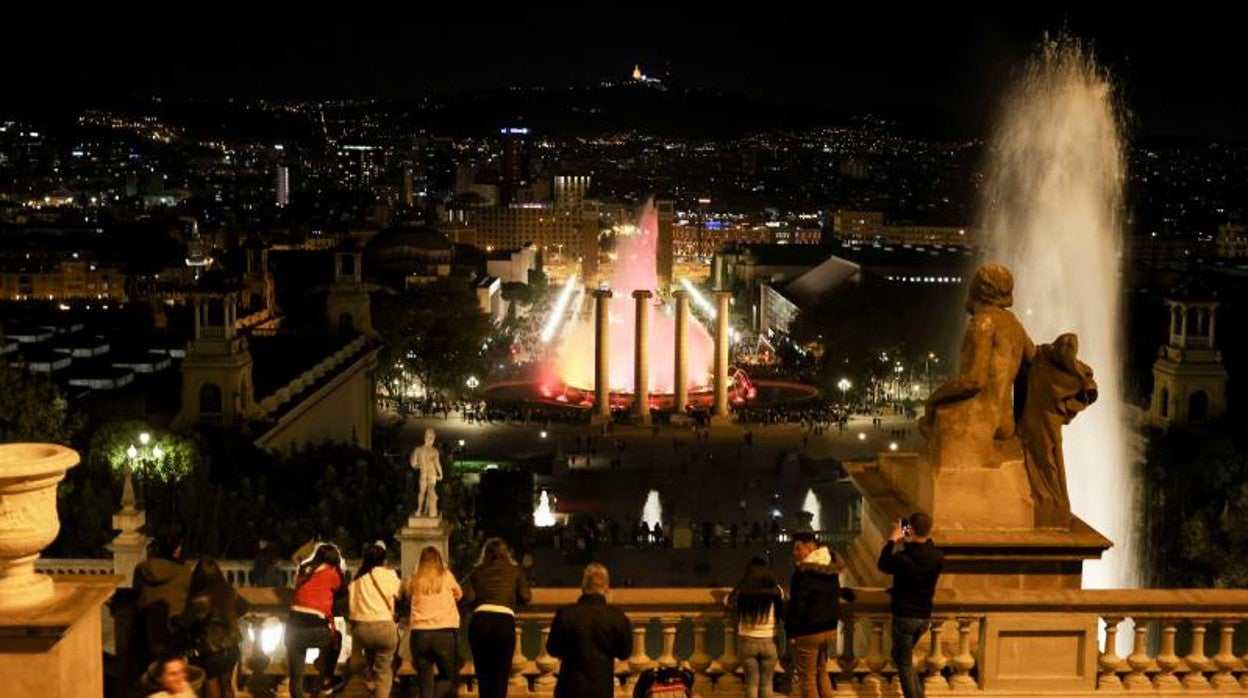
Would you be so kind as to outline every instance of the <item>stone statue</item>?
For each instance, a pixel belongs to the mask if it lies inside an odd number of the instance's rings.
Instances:
[[[1076,335],[1067,333],[1059,336],[1052,344],[1040,345],[1027,369],[1025,398],[1019,425],[1027,476],[1032,490],[1036,526],[1065,528],[1069,525],[1070,507],[1065,478],[1061,431],[1063,426],[1070,423],[1077,413],[1085,409],[1097,399],[1097,388],[1091,368],[1077,359],[1078,343]]]
[[[442,479],[442,469],[440,463],[440,455],[438,449],[434,447],[435,433],[433,429],[426,429],[424,437],[424,444],[415,448],[410,455],[409,463],[411,467],[419,472],[419,487],[416,516],[435,518],[439,516],[437,504],[436,483]]]
[[[1022,368],[1035,352],[1035,346],[1014,314],[1007,309],[1013,304],[1013,276],[1007,267],[996,263],[985,263],[976,270],[968,295],[966,310],[970,315],[960,352],[958,375],[935,390],[927,402],[919,428],[932,444],[936,467],[995,467],[994,442],[1012,439],[1015,434],[1014,383]]]

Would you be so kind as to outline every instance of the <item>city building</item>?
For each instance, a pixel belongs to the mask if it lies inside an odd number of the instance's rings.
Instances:
[[[892,245],[972,245],[978,242],[974,231],[964,226],[905,225],[887,224],[883,213],[878,211],[862,211],[836,210],[833,215],[833,233],[838,240],[844,242],[875,242]]]
[[[1219,227],[1216,239],[1217,256],[1225,258],[1236,259],[1248,257],[1248,225],[1238,224],[1224,224]]]
[[[290,168],[284,165],[280,165],[276,168],[275,179],[275,202],[278,207],[284,207],[288,205],[290,200]]]

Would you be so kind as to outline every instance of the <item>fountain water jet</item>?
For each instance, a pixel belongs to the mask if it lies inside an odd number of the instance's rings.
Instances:
[[[642,519],[647,526],[652,530],[656,524],[660,524],[662,517],[662,506],[660,501],[659,494],[656,490],[650,490],[643,506]]]
[[[812,515],[811,525],[813,530],[818,531],[823,530],[821,511],[821,504],[812,489],[808,489],[800,509]]]
[[[1050,342],[1062,332],[1076,332],[1080,338],[1081,358],[1096,368],[1101,397],[1096,406],[1066,429],[1064,449],[1072,511],[1115,543],[1100,561],[1084,562],[1084,588],[1120,588],[1138,585],[1132,478],[1122,394],[1121,288],[1123,145],[1109,79],[1077,40],[1048,40],[1007,99],[992,139],[981,226],[989,243],[990,257],[1013,268],[1017,278],[1014,309],[1036,342]]]
[[[540,492],[539,502],[534,512],[534,526],[539,527],[551,527],[557,524],[550,502],[550,499],[547,491],[544,489]]]

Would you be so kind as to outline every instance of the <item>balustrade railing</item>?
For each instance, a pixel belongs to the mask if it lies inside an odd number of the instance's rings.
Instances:
[[[941,591],[930,627],[916,647],[913,664],[928,693],[975,693],[982,696],[1063,695],[1144,691],[1163,696],[1215,690],[1225,695],[1248,695],[1248,590],[1034,590],[1002,591]],[[742,675],[733,626],[722,618],[725,589],[634,588],[614,590],[611,599],[634,622],[631,656],[616,663],[617,696],[630,696],[640,672],[656,666],[680,666],[694,671],[696,696],[742,696]],[[887,593],[877,589],[862,589],[855,604],[845,604],[840,636],[828,665],[838,696],[900,695],[896,669],[890,657],[890,622]],[[551,696],[561,663],[544,650],[554,610],[577,599],[576,589],[535,589],[533,603],[518,613],[517,648],[513,659],[510,696]],[[240,589],[254,609],[244,620],[243,668],[245,682],[278,688],[286,675],[285,649],[279,634],[284,612],[281,589]],[[459,696],[477,695],[471,660],[463,664]],[[404,630],[400,678],[414,675]],[[1119,635],[1129,633],[1131,649],[1124,658],[1117,653]],[[359,664],[347,646],[341,660]],[[785,686],[783,663],[778,683]],[[776,695],[797,695],[795,688]]]

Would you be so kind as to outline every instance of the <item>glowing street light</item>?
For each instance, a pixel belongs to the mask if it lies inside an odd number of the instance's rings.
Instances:
[[[847,377],[843,377],[838,381],[837,386],[842,393],[842,402],[845,402],[846,398],[846,391],[853,386],[851,382]]]

